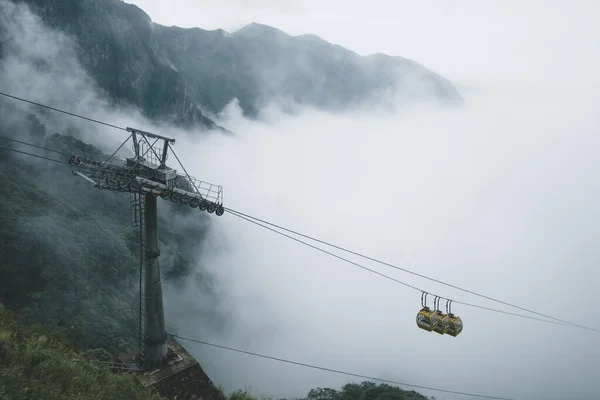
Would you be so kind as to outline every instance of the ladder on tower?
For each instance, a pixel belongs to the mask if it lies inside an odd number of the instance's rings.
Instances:
[[[144,225],[145,213],[145,195],[138,192],[136,193],[131,193],[130,199],[131,207],[131,226],[139,228],[140,259],[139,270],[139,310],[138,314],[139,318],[139,339],[138,337],[139,353],[140,357],[143,357],[145,333],[145,281],[145,253],[146,251]]]

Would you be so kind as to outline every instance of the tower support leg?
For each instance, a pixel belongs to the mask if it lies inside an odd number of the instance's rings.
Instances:
[[[153,368],[161,365],[167,360],[167,333],[165,327],[161,277],[159,261],[157,197],[149,193],[145,195],[145,233],[146,239],[145,290],[145,309],[146,313],[145,320],[144,357],[147,368]]]

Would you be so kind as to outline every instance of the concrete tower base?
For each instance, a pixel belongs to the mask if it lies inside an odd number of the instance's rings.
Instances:
[[[221,392],[213,383],[202,369],[197,360],[192,356],[178,343],[173,338],[169,337],[167,341],[168,353],[168,363],[164,366],[147,371],[137,373],[137,378],[142,386],[151,388],[160,395],[167,399],[188,400],[200,399],[205,400],[225,400]],[[129,355],[120,357],[120,361],[125,364],[134,364],[134,355]]]

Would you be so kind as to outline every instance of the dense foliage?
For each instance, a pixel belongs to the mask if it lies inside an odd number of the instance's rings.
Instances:
[[[360,383],[350,383],[343,386],[339,391],[331,388],[318,388],[310,390],[306,397],[300,400],[435,400],[435,397],[429,398],[413,390],[404,390],[398,387],[383,383],[378,384],[368,381],[364,381]],[[270,397],[264,395],[258,396],[246,390],[238,390],[230,393],[229,400],[274,400]]]
[[[73,349],[64,334],[46,328],[39,324],[23,325],[11,312],[0,306],[0,400],[27,400],[34,399],[57,400],[79,400],[83,399],[110,400],[130,399],[147,400],[160,400],[160,397],[138,385],[133,375],[112,373],[104,367],[92,363],[86,355]]]
[[[366,381],[359,384],[353,383],[344,385],[339,391],[328,388],[319,388],[310,390],[305,400],[427,400],[428,398],[417,392],[404,390],[386,383],[378,384]]]

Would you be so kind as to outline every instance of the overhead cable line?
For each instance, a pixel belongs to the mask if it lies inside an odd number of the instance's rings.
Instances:
[[[92,122],[96,123],[116,129],[126,131],[126,129],[115,125],[111,124],[98,120],[83,116],[70,112],[59,109],[46,105],[28,100],[12,95],[0,91],[0,95],[13,99],[33,105],[48,109],[61,113]]]
[[[194,339],[180,336],[175,334],[170,334],[170,336],[180,339],[204,345],[227,350],[230,351],[254,356],[303,367],[345,375],[373,381],[378,381],[403,386],[416,388],[433,391],[472,397],[476,397],[488,399],[501,400],[515,400],[502,397],[491,396],[443,389],[411,384],[385,379],[371,377],[364,375],[338,370],[315,365],[290,360],[266,355],[243,350]]]
[[[473,295],[477,296],[505,305],[559,322],[565,324],[572,325],[600,332],[600,329],[587,328],[577,324],[535,311],[500,300],[463,288],[427,276],[374,258],[348,249],[314,237],[284,227],[247,214],[225,207],[226,211],[248,220],[254,220],[266,225],[306,238],[325,245],[354,255],[401,271],[450,287]],[[466,303],[461,303],[457,301],[453,301],[454,303],[466,305]],[[299,241],[299,243],[308,244],[302,241]],[[281,233],[272,229],[271,230],[277,233]],[[264,225],[258,224],[264,227]]]
[[[235,211],[228,209],[229,213],[247,221],[307,246],[348,263],[397,283],[417,291],[430,294],[444,300],[449,300],[453,303],[488,311],[538,321],[564,326],[571,326],[593,331],[600,332],[600,329],[592,328],[576,324],[538,318],[526,315],[515,313],[505,311],[451,299],[431,293],[412,285],[367,267],[363,265],[311,244],[302,240],[289,235],[253,220],[250,218],[239,214]]]
[[[25,155],[27,155],[35,157],[49,161],[55,162],[66,165],[70,166],[70,164],[66,162],[50,158],[32,153],[27,152],[18,150],[17,149],[1,146],[0,145],[0,149],[3,150],[11,151]]]
[[[28,146],[33,147],[55,153],[67,156],[71,156],[70,155],[61,151],[56,150],[41,146],[26,142],[12,138],[4,136],[0,136],[0,139],[6,140],[22,144]]]
[[[592,331],[600,332],[600,329],[596,329],[587,327],[557,318],[487,296],[417,273],[376,259],[327,242],[312,237],[249,215],[237,211],[229,208],[224,208],[229,212],[239,217],[247,220],[265,228],[338,258],[371,272],[395,281],[401,284],[422,292],[427,292],[425,291],[358,264],[295,238],[256,222],[258,221],[315,241],[349,253],[420,277],[426,279],[493,301],[556,321],[556,322],[503,311],[452,300],[455,303],[487,310],[539,321],[555,323],[561,325],[569,325]],[[10,98],[55,111],[113,128],[126,131],[127,129],[101,121],[31,101],[2,92],[0,92],[0,95]],[[449,300],[447,297],[437,296],[443,299]],[[46,158],[41,156],[29,154],[41,158]],[[7,147],[2,149],[9,150]],[[57,160],[47,159],[51,161]]]

